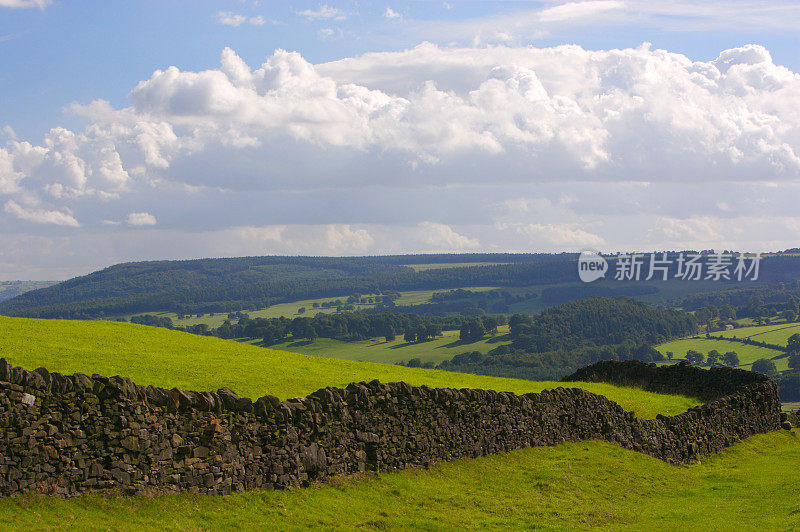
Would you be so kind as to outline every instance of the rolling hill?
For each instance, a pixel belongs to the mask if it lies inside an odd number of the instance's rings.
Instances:
[[[232,341],[194,335],[177,331],[131,324],[97,321],[44,320],[0,317],[0,354],[13,364],[32,369],[42,366],[50,371],[125,376],[140,384],[194,390],[214,390],[226,386],[243,396],[254,398],[269,394],[284,398],[302,396],[327,386],[345,386],[349,383],[377,379],[385,382],[404,381],[415,386],[425,384],[436,387],[492,389],[520,394],[556,387],[563,384],[489,377],[451,372],[318,357],[257,347]],[[599,383],[584,383],[577,386],[606,396],[642,417],[679,413],[696,404],[696,400],[679,396],[662,395]]]
[[[470,286],[540,284],[575,280],[575,255],[534,255],[486,254],[482,255],[445,255],[370,257],[255,257],[142,262],[120,264],[0,303],[0,314],[26,317],[59,318],[97,317],[155,311],[169,311],[185,313],[212,312],[264,308],[276,303],[343,295],[383,291],[435,289]],[[453,265],[421,270],[417,269],[421,263]],[[469,266],[455,266],[466,261]]]
[[[590,296],[635,296],[654,302],[681,301],[684,307],[694,309],[709,303],[718,304],[763,295],[765,299],[782,296],[788,283],[796,283],[800,275],[800,256],[784,255],[764,258],[757,283],[668,281],[659,283],[602,281],[590,284],[577,283],[576,254],[465,254],[364,257],[252,257],[140,262],[120,264],[46,288],[25,293],[0,304],[0,315],[48,318],[99,318],[149,312],[172,312],[180,314],[260,310],[279,303],[362,294],[485,286],[509,288],[520,287],[539,287],[541,304],[532,305],[538,308]],[[532,308],[529,302],[517,302],[525,308]],[[519,311],[513,305],[502,312]]]
[[[493,337],[488,335],[477,341],[459,341],[459,332],[453,330],[443,331],[442,336],[423,342],[407,342],[399,337],[392,341],[387,341],[383,338],[375,338],[367,340],[347,342],[328,338],[319,338],[313,341],[298,341],[294,339],[270,346],[274,348],[323,357],[369,362],[376,362],[392,364],[416,358],[423,362],[435,363],[452,359],[455,355],[469,351],[478,351],[484,353],[500,345],[508,344],[510,340],[507,334],[508,326],[501,326],[497,335]]]
[[[731,528],[788,529],[800,527],[800,486],[794,480],[800,461],[800,443],[795,432],[784,431],[753,437],[695,465],[678,467],[602,442],[570,443],[436,465],[432,469],[341,478],[334,484],[288,491],[254,491],[222,497],[190,494],[126,497],[91,495],[68,500],[32,495],[0,500],[0,527],[7,530],[60,529],[168,530],[325,528],[502,529],[583,529],[587,528],[640,529],[705,528],[711,521]],[[312,357],[162,329],[121,323],[0,318],[0,355],[29,368],[43,365],[54,371],[129,375],[139,383],[212,390],[224,384],[245,395],[269,393],[284,397],[303,394],[325,385],[341,385],[352,380],[399,380],[435,386],[480,387],[521,393],[558,385]],[[697,403],[693,399],[601,384],[570,383],[608,396],[642,416],[677,413]]]

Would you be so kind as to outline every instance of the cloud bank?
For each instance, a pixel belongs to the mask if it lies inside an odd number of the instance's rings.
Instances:
[[[302,245],[298,231],[307,231],[318,253],[349,254],[410,251],[507,250],[530,251],[594,248],[784,246],[799,239],[797,204],[800,193],[800,75],[774,63],[768,50],[755,44],[722,51],[714,61],[700,62],[644,44],[636,49],[589,51],[577,46],[445,48],[427,43],[403,52],[372,53],[315,66],[295,52],[277,50],[253,68],[228,47],[222,51],[219,68],[194,73],[174,66],[157,71],[131,89],[128,108],[115,108],[103,100],[68,106],[67,111],[84,118],[87,126],[79,132],[56,126],[38,143],[12,136],[0,150],[0,218],[12,243],[31,238],[74,238],[92,232],[95,239],[118,239],[120,232],[147,231],[162,235],[228,233],[230,253],[315,253]],[[301,16],[333,19],[342,15],[322,6]],[[148,257],[179,252],[152,239]],[[583,16],[576,9],[547,12],[551,18]],[[764,235],[753,234],[760,221],[777,220]],[[219,254],[198,245],[183,255]],[[581,8],[614,9],[613,2],[602,1]]]

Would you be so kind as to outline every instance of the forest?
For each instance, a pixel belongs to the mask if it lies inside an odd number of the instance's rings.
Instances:
[[[541,287],[543,302],[553,304],[589,296],[648,295],[660,289],[652,286],[616,284],[612,279],[585,285],[576,284],[577,254],[466,254],[363,257],[257,257],[140,262],[120,264],[49,287],[25,293],[0,303],[0,314],[21,317],[90,319],[153,312],[174,312],[179,314],[246,311],[266,308],[277,303],[327,297],[341,297],[356,293],[378,294],[403,290],[447,290],[471,286],[518,287]],[[797,287],[800,274],[800,256],[787,255],[763,258],[759,281],[743,287],[740,282],[720,280],[730,289],[685,298],[682,306],[688,310],[726,301],[739,302],[758,292],[767,303],[774,293]],[[398,311],[434,314],[462,310],[452,301],[438,301],[438,307],[394,309]],[[420,264],[452,265],[452,267],[418,268]],[[494,301],[495,307],[487,310],[492,313],[501,310],[496,304],[507,302]],[[690,288],[691,281],[671,281],[672,285],[683,282]],[[643,270],[647,270],[648,262],[645,256]]]

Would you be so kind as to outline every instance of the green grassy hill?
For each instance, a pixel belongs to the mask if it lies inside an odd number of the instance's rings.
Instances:
[[[253,346],[236,342],[164,329],[130,324],[99,321],[44,320],[0,317],[0,352],[10,363],[32,369],[42,366],[61,373],[97,373],[108,376],[119,374],[131,378],[138,384],[198,390],[214,390],[226,386],[243,396],[254,398],[267,394],[285,398],[306,395],[326,386],[345,386],[351,382],[378,379],[384,382],[405,381],[413,385],[425,384],[435,387],[492,389],[520,394],[555,387],[562,384],[490,377],[434,370],[418,369],[392,365],[324,358]],[[654,417],[659,413],[670,415],[682,412],[697,402],[693,399],[595,383],[569,384],[602,394],[644,417]]]
[[[430,469],[338,479],[333,484],[297,490],[248,492],[223,497],[191,494],[126,497],[91,495],[68,500],[33,495],[0,499],[0,530],[78,529],[84,530],[353,529],[530,529],[706,529],[712,526],[728,529],[797,529],[800,525],[800,485],[795,481],[800,462],[800,442],[795,432],[781,431],[748,439],[700,464],[675,467],[644,455],[601,442],[571,443],[437,465]],[[137,383],[210,390],[225,385],[250,397],[270,392],[283,398],[306,393],[323,386],[375,378],[438,386],[491,388],[522,393],[557,385],[313,357],[162,329],[117,323],[0,318],[0,354],[15,364],[31,368],[43,365],[55,371],[130,375]],[[607,396],[643,416],[677,413],[696,403],[691,399],[600,384],[569,383]]]

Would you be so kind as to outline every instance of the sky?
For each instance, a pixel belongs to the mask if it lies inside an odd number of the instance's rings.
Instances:
[[[256,255],[361,255],[440,252],[650,251],[668,249],[775,251],[800,245],[800,2],[766,2],[591,0],[576,2],[341,2],[0,0],[0,279],[62,280],[125,261]]]

